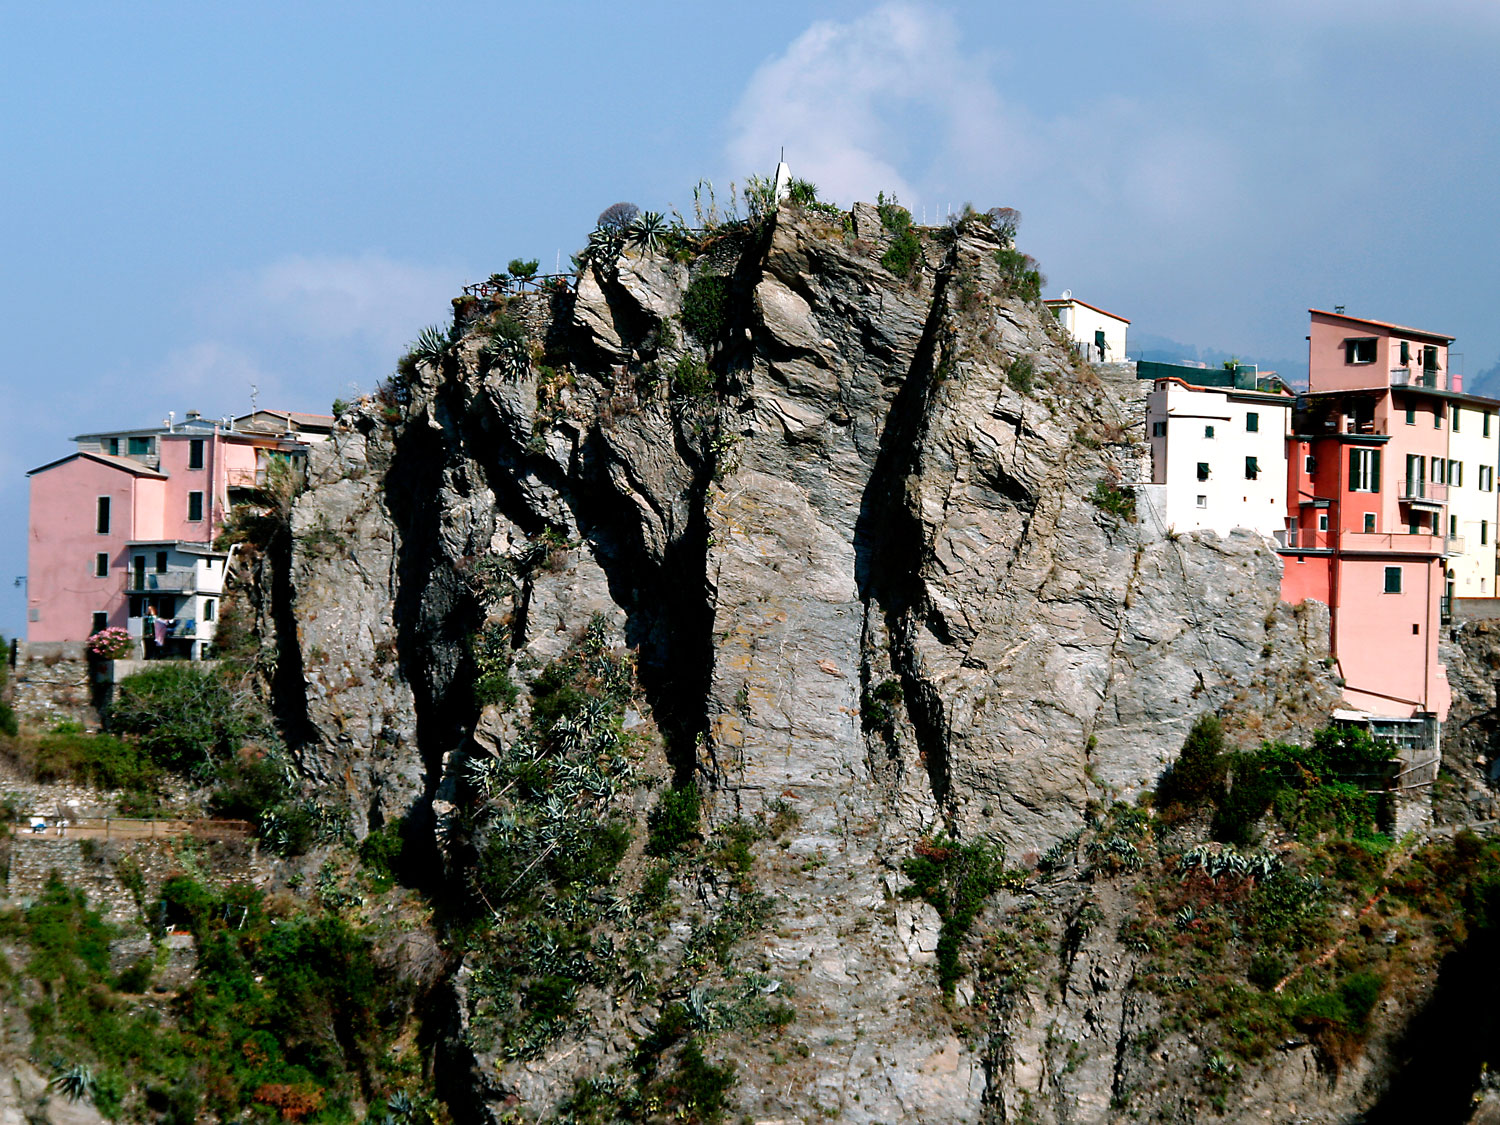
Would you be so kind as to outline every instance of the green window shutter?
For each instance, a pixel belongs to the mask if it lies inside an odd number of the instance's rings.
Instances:
[[[1371,461],[1371,484],[1370,491],[1378,493],[1381,489],[1381,451],[1376,449],[1370,451]]]
[[[1102,348],[1106,346],[1106,341],[1105,330],[1099,329],[1094,333],[1095,341],[1095,345]]]
[[[1347,487],[1351,491],[1355,489],[1358,481],[1358,455],[1360,451],[1354,448],[1349,449]]]
[[[1410,360],[1410,345],[1408,341],[1401,341],[1400,346],[1400,364],[1404,366],[1408,364]]]

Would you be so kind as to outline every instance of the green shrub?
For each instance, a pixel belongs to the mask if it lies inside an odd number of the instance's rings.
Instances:
[[[535,276],[539,268],[539,261],[535,259],[527,260],[513,259],[508,262],[507,271],[514,278],[528,279]]]
[[[557,886],[579,885],[592,887],[608,883],[620,861],[628,849],[632,836],[629,828],[623,823],[611,821],[588,834],[582,848],[556,850],[547,860],[548,873]]]
[[[42,782],[73,781],[101,788],[150,792],[156,790],[162,772],[137,743],[107,734],[89,734],[68,730],[18,740],[9,749],[10,755]]]
[[[190,661],[162,662],[125,678],[117,685],[115,697],[107,712],[108,725],[115,730],[134,735],[155,763],[174,771],[205,770],[215,757],[231,752],[260,727],[248,707],[246,698],[230,687],[223,677]]]
[[[803,206],[807,206],[817,202],[817,186],[806,179],[792,178],[788,185],[788,196],[791,202]]]
[[[715,275],[700,275],[691,282],[683,298],[681,318],[684,329],[702,344],[707,345],[720,339],[728,328],[731,291],[728,279]]]
[[[665,791],[647,817],[649,837],[646,849],[648,856],[663,857],[673,854],[698,837],[701,808],[701,797],[697,784],[691,783]]]
[[[379,889],[387,889],[397,881],[408,881],[411,875],[408,848],[408,824],[403,818],[386,823],[381,827],[368,833],[358,848],[361,863],[369,870]]]
[[[475,666],[474,697],[476,707],[500,705],[507,709],[513,708],[519,696],[519,687],[511,676],[510,668],[511,650],[509,628],[499,623],[487,623],[471,638],[470,647]]]
[[[894,726],[903,700],[903,689],[899,679],[889,678],[876,685],[865,687],[861,702],[861,723],[865,732],[890,732]]]
[[[1100,479],[1088,499],[1102,510],[1107,512],[1126,522],[1133,522],[1136,514],[1136,496],[1133,488]]]
[[[1030,394],[1033,389],[1035,373],[1033,362],[1029,356],[1018,356],[1011,361],[1007,368],[1007,383],[1020,394]]]
[[[678,361],[672,373],[671,384],[673,392],[683,397],[698,398],[709,394],[714,390],[715,378],[712,372],[702,360],[685,353]]]
[[[1166,811],[1174,806],[1193,807],[1222,797],[1228,764],[1223,748],[1222,725],[1215,714],[1203,714],[1193,725],[1176,760],[1161,779],[1156,790],[1156,806]]]
[[[259,822],[267,812],[290,799],[293,791],[288,778],[288,764],[282,756],[247,746],[228,758],[219,766],[214,791],[210,799],[211,808],[215,815]]]
[[[12,737],[17,736],[19,729],[18,720],[12,705],[7,702],[0,701],[0,733]]]
[[[1252,957],[1247,975],[1250,982],[1263,991],[1269,991],[1286,975],[1289,966],[1286,958],[1274,952],[1262,951]]]
[[[881,258],[881,263],[894,274],[904,279],[909,279],[917,272],[923,261],[922,244],[916,233],[909,228],[895,237]]]
[[[978,841],[962,843],[943,836],[917,844],[916,854],[903,861],[902,870],[912,884],[900,892],[904,898],[921,898],[937,911],[943,921],[936,950],[940,983],[945,993],[951,996],[962,973],[959,956],[962,944],[987,899],[1006,884],[1008,877],[1004,867],[1004,850],[1001,845]]]
[[[1033,258],[1012,248],[1006,247],[995,251],[994,257],[1000,268],[1001,280],[1006,291],[1024,301],[1034,303],[1040,300],[1045,280]]]

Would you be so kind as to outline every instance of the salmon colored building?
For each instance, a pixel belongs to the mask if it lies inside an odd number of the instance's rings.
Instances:
[[[236,421],[208,421],[191,412],[183,423],[78,436],[71,454],[31,471],[27,588],[27,642],[81,641],[109,625],[128,629],[148,654],[200,656],[213,639],[229,556],[213,547],[236,498],[263,481],[272,457],[303,458],[309,440],[319,440],[331,431],[333,418],[324,418],[322,430],[292,436],[269,427],[247,428]]]
[[[1310,598],[1325,602],[1331,610],[1333,654],[1345,683],[1344,699],[1381,733],[1405,745],[1435,747],[1451,700],[1445,669],[1438,657],[1450,558],[1464,550],[1463,539],[1449,535],[1450,423],[1454,407],[1493,411],[1495,402],[1461,393],[1461,378],[1447,367],[1450,337],[1398,325],[1310,309],[1309,388],[1295,413],[1288,451],[1287,530],[1278,537],[1284,564],[1283,598],[1295,604]]]

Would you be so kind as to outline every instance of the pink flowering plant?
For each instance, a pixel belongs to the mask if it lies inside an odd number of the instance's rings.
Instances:
[[[87,647],[89,654],[101,660],[112,660],[126,658],[134,651],[134,642],[126,629],[117,626],[103,629],[88,638]]]

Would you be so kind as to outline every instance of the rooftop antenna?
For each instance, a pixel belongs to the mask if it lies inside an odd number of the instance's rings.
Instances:
[[[175,411],[169,411],[168,418],[168,431],[173,433],[175,425]]]
[[[250,394],[252,409],[251,414],[258,412],[258,386],[251,382],[250,387],[251,394]]]

